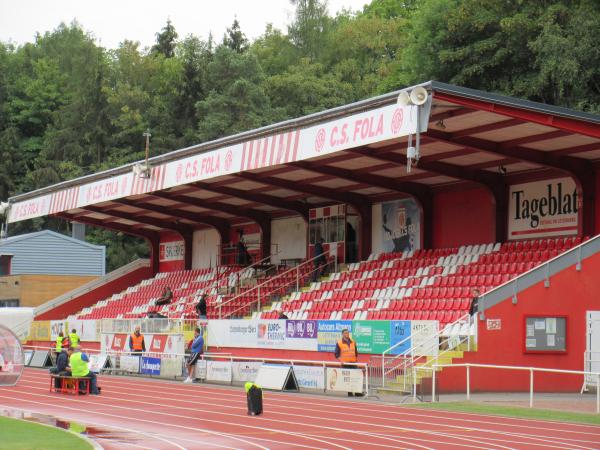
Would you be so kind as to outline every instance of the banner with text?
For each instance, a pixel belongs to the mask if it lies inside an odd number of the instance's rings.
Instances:
[[[400,252],[421,249],[421,230],[420,219],[421,211],[416,201],[411,198],[382,203],[382,250],[385,252]]]
[[[364,375],[362,369],[327,368],[327,390],[332,391],[350,392],[359,393],[363,392]]]
[[[286,320],[286,333],[285,348],[289,350],[297,350],[318,351],[318,321],[312,320]]]
[[[581,199],[573,179],[566,177],[557,179],[514,185],[510,185],[509,212],[509,226],[508,235],[510,240],[547,237],[578,234],[578,222]]]
[[[185,351],[185,344],[183,334],[144,334],[144,341],[147,354],[156,353],[164,353],[172,355],[183,354]],[[101,338],[101,352],[130,352],[129,343],[129,339],[130,335],[122,333],[102,333]]]
[[[299,387],[306,389],[314,389],[323,390],[325,387],[325,368],[321,366],[314,366],[294,365],[293,368]]]
[[[402,354],[408,351],[411,347],[412,342],[411,339],[411,321],[406,320],[402,321],[390,321],[390,347],[401,344],[391,350],[390,354],[397,355]]]
[[[353,321],[345,321],[330,320],[326,321],[318,321],[318,352],[334,352],[336,344],[341,338],[341,331],[347,328],[352,335],[353,327]]]
[[[206,379],[209,381],[213,381],[232,382],[232,365],[230,361],[207,361],[207,366]]]
[[[240,382],[255,381],[258,371],[262,365],[262,362],[250,361],[243,362],[232,362],[232,373],[233,381]]]
[[[133,166],[122,168],[125,172],[111,177],[58,190],[49,194],[35,196],[29,199],[12,203],[8,215],[8,223],[30,219],[125,197],[142,194],[234,173],[313,158],[347,149],[377,142],[393,140],[417,132],[417,114],[421,114],[421,132],[426,131],[431,107],[431,96],[425,105],[418,108],[414,106],[400,106],[395,103],[320,123],[301,129],[290,130],[245,141],[237,144],[219,147],[215,144],[197,146],[197,154],[161,164],[151,160],[150,177],[132,173]]]
[[[438,321],[433,321],[416,320],[411,322],[411,333],[412,347],[414,350],[413,356],[437,356],[439,349],[439,341],[433,337],[438,333]]]
[[[376,353],[381,353],[390,347],[390,321],[374,321],[352,321],[352,338],[356,341],[358,353],[367,353],[371,354]]]

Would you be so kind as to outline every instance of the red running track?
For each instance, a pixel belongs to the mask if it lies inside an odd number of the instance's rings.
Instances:
[[[143,448],[162,449],[462,449],[600,449],[600,426],[575,424],[426,410],[360,399],[332,398],[294,393],[264,393],[265,414],[257,417],[247,417],[244,389],[203,385],[189,385],[168,381],[110,376],[101,376],[102,396],[69,396],[49,392],[49,377],[46,371],[27,369],[18,385],[12,388],[0,388],[0,408],[11,408],[55,416],[63,420],[84,423],[105,449]]]

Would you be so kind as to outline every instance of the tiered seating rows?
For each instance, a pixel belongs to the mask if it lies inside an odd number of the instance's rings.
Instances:
[[[372,256],[367,262],[350,265],[348,272],[333,274],[328,280],[311,286],[311,290],[292,294],[291,301],[275,303],[271,311],[263,312],[261,318],[276,318],[282,309],[292,318],[311,319],[370,319],[403,320],[411,312],[423,311],[416,320],[440,320],[442,327],[457,315],[467,314],[475,288],[485,292],[529,270],[580,243],[581,239],[576,237],[514,242],[445,249],[419,251],[413,254],[399,253]],[[452,314],[439,314],[450,310]]]

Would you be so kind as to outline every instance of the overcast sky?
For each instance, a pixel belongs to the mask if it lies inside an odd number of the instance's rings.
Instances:
[[[293,8],[289,0],[118,0],[0,0],[0,41],[20,44],[33,41],[35,34],[53,30],[62,22],[69,23],[75,18],[85,30],[92,33],[103,47],[114,48],[125,39],[140,41],[143,46],[151,46],[155,41],[155,33],[163,28],[169,17],[180,37],[191,34],[206,38],[211,31],[216,39],[220,39],[236,15],[243,31],[249,39],[254,39],[263,33],[267,23],[272,23],[275,27],[285,31],[293,16]],[[358,10],[370,0],[328,0],[330,15],[344,8]]]

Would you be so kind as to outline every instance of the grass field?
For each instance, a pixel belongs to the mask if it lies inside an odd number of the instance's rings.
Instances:
[[[581,413],[541,409],[493,405],[477,403],[463,402],[450,402],[446,403],[424,403],[409,405],[424,408],[459,412],[478,413],[511,417],[538,419],[590,424],[600,425],[600,414]]]
[[[0,417],[0,448],[3,450],[47,450],[55,449],[68,450],[92,450],[93,447],[85,440],[71,433],[56,428],[20,420],[10,418]]]

